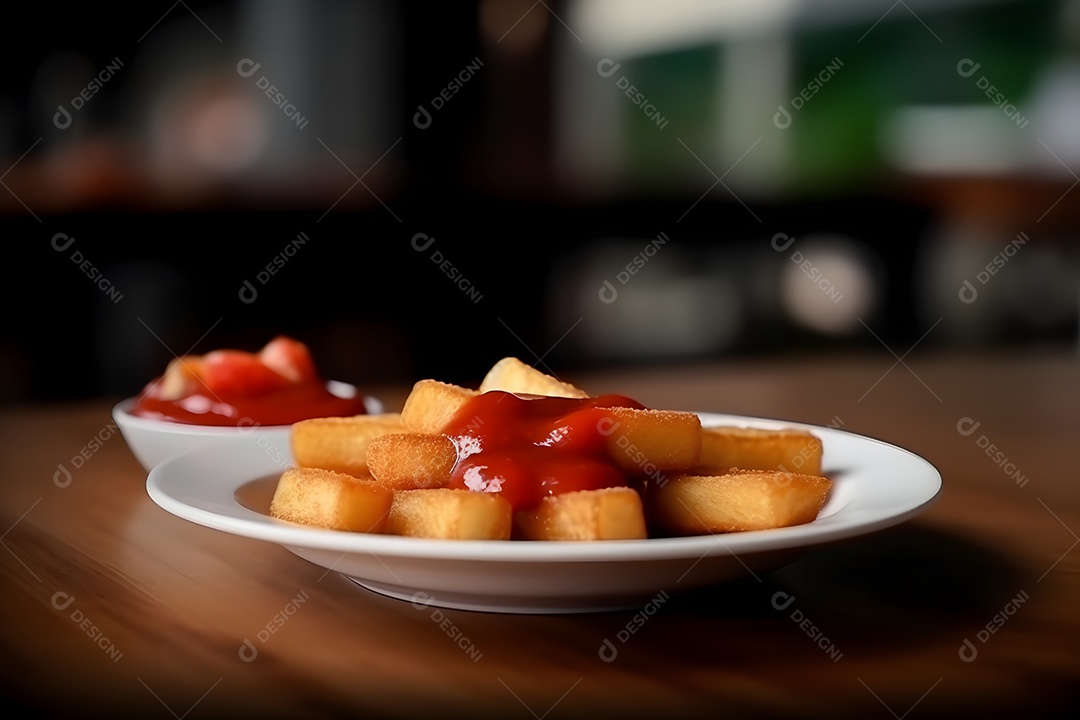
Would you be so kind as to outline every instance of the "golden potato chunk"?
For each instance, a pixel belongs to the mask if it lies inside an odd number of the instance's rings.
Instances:
[[[475,390],[430,379],[423,379],[414,384],[402,407],[401,420],[407,430],[422,433],[441,433],[455,415],[468,400],[479,393]]]
[[[614,407],[604,409],[612,421],[602,421],[599,428],[606,437],[607,450],[612,459],[626,470],[656,477],[661,473],[692,470],[697,464],[700,456],[702,431],[700,419],[695,413],[672,411]]]
[[[664,534],[689,535],[770,529],[807,523],[816,519],[831,487],[831,481],[824,477],[776,471],[734,470],[721,475],[682,475],[669,478],[667,482],[649,487],[647,494],[648,516]]]
[[[270,515],[281,520],[314,527],[355,532],[381,533],[386,526],[393,499],[393,491],[370,480],[358,478],[348,474],[316,468],[290,468],[280,476],[270,507]]]
[[[298,466],[325,469],[361,476],[368,473],[366,456],[368,447],[372,440],[381,435],[393,432],[405,432],[399,414],[389,413],[376,415],[361,415],[350,417],[333,417],[304,420],[292,425],[290,440],[294,459]]]
[[[605,489],[576,491],[544,497],[536,511],[524,511],[517,513],[515,519],[521,539],[530,540],[569,541],[643,539],[648,536],[641,497],[636,490],[624,487],[614,487]]]
[[[479,392],[498,390],[519,394],[526,394],[575,398],[585,398],[589,395],[584,391],[568,383],[562,381],[529,365],[514,357],[506,357],[496,363],[488,372],[480,384]]]
[[[380,484],[395,490],[444,487],[449,481],[457,459],[457,451],[450,438],[444,435],[417,433],[392,433],[373,439],[368,449],[367,462],[374,480]]]
[[[439,488],[435,489],[400,490],[395,491],[387,525],[387,532],[399,535],[424,538],[476,540],[509,540],[512,527],[512,510],[509,501],[499,495],[459,489]]]
[[[798,429],[788,429],[776,430],[726,426],[703,428],[701,454],[695,473],[705,475],[725,473],[732,468],[764,470],[778,470],[821,476],[823,447],[821,440],[811,432]]]

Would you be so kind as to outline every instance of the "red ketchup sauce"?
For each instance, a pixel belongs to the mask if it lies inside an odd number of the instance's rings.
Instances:
[[[216,426],[288,425],[309,418],[358,415],[366,412],[362,397],[343,398],[330,393],[324,385],[304,384],[280,389],[260,395],[235,395],[228,393],[193,392],[182,398],[171,400],[157,398],[150,394],[141,394],[132,412],[136,416],[193,425]]]
[[[254,425],[286,425],[310,418],[366,414],[363,395],[358,392],[353,397],[342,397],[330,391],[325,380],[318,374],[306,346],[294,340],[280,337],[272,341],[258,354],[235,350],[217,350],[202,356],[189,356],[172,361],[165,374],[147,385],[137,399],[131,413],[137,416],[191,425],[247,427]]]
[[[459,451],[449,487],[502,494],[516,511],[534,509],[543,497],[571,491],[633,486],[634,477],[611,460],[605,443],[612,426],[611,415],[604,410],[610,407],[645,408],[629,397],[614,394],[581,399],[573,398],[520,396],[500,391],[489,391],[472,398],[458,412],[443,433],[450,437]]]

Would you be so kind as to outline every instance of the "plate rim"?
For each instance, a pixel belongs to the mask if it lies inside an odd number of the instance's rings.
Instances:
[[[445,540],[356,533],[290,525],[245,507],[236,498],[237,489],[285,467],[265,467],[271,458],[253,454],[251,470],[236,470],[204,499],[230,506],[231,514],[216,513],[176,498],[169,475],[183,466],[250,451],[252,435],[174,456],[154,467],[147,475],[146,490],[151,499],[165,511],[193,523],[241,537],[275,543],[284,547],[427,560],[550,563],[585,562],[650,562],[722,555],[735,556],[780,550],[807,549],[840,540],[866,535],[904,522],[923,512],[939,498],[944,487],[939,469],[927,459],[911,451],[878,438],[847,430],[776,418],[695,411],[705,425],[738,424],[751,427],[804,429],[823,434],[825,459],[830,457],[828,435],[835,433],[853,443],[867,443],[887,453],[898,453],[921,467],[925,474],[918,486],[911,488],[905,507],[858,522],[837,523],[833,518],[844,513],[846,504],[832,514],[805,524],[785,528],[685,537],[632,540],[534,542],[514,540]],[[251,435],[270,434],[287,448],[289,427],[264,427]]]

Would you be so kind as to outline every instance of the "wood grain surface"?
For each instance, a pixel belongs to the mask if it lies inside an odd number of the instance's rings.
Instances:
[[[2,599],[0,699],[9,716],[187,718],[237,717],[636,718],[745,717],[831,718],[1067,717],[1080,708],[1080,484],[1075,440],[1080,430],[1080,361],[1063,353],[1022,352],[984,356],[875,354],[614,371],[566,379],[594,394],[617,391],[657,408],[740,414],[835,426],[897,444],[928,459],[943,473],[944,491],[923,514],[897,527],[809,551],[773,574],[672,596],[644,617],[635,611],[569,615],[504,615],[422,607],[377,595],[282,548],[192,524],[160,509],[146,494],[145,477],[108,414],[115,399],[76,404],[6,408],[0,411],[0,595]],[[371,388],[393,410],[409,388]]]

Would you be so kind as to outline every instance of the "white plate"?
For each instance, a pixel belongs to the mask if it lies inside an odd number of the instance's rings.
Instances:
[[[278,521],[266,514],[277,477],[291,462],[288,428],[260,431],[239,440],[174,457],[152,469],[147,480],[147,493],[161,508],[188,521],[233,534],[279,544],[308,561],[343,574],[369,590],[420,605],[505,613],[564,613],[639,608],[660,596],[766,572],[777,568],[816,545],[862,535],[903,522],[925,509],[941,490],[941,475],[928,461],[894,445],[844,431],[796,423],[699,412],[703,425],[737,425],[767,428],[796,427],[814,431],[824,442],[823,472],[834,480],[832,492],[816,521],[795,527],[720,535],[626,541],[560,542],[432,540],[305,528]]]

